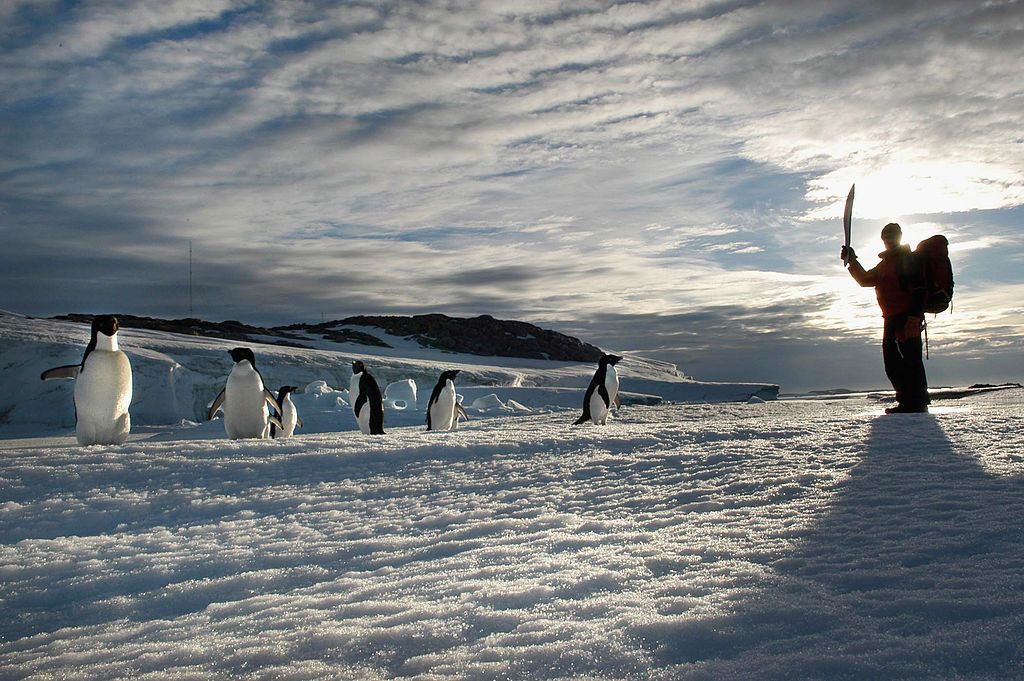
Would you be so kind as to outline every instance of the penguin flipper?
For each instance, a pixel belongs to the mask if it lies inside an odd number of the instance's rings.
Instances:
[[[360,395],[356,400],[353,406],[353,411],[357,418],[363,407],[368,402],[368,398],[364,392],[360,391]]]
[[[580,418],[571,425],[580,425],[591,419],[590,408],[590,399],[596,386],[595,385],[596,381],[592,380],[585,394],[583,405],[583,412]]]
[[[282,414],[283,412],[280,406],[277,401],[276,397],[268,390],[264,388],[264,397],[265,401],[269,404],[276,414]]]
[[[383,403],[379,403],[379,410],[371,408],[369,423],[371,434],[377,434],[381,435],[385,434],[384,427]]]
[[[226,389],[222,389],[222,390],[212,404],[208,412],[207,420],[212,420],[217,412],[224,404],[226,397]]]
[[[296,427],[304,427],[301,417],[296,416]]]
[[[272,426],[283,430],[283,427],[279,419],[276,415],[271,415],[268,419]]]
[[[45,371],[40,375],[40,380],[65,379],[72,379],[77,378],[81,370],[81,364],[75,364],[73,365],[68,365],[52,368]]]
[[[456,415],[456,423],[459,415],[463,416],[467,421],[470,420],[468,414],[464,408],[461,403],[456,403],[455,407]]]
[[[616,395],[614,399],[614,403],[616,408],[620,408],[621,406],[621,398],[619,393],[616,393]]]

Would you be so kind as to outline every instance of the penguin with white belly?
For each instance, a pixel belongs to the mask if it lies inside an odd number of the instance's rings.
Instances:
[[[349,394],[353,412],[360,430],[364,434],[385,434],[384,425],[383,398],[379,387],[375,379],[367,370],[363,362],[357,360],[352,363],[353,376],[350,382]]]
[[[598,367],[589,385],[584,398],[583,409],[583,415],[572,425],[578,425],[590,420],[596,425],[605,425],[612,405],[619,406],[620,402],[618,394],[619,382],[615,365],[624,358],[611,354],[604,354],[599,361]]]
[[[298,415],[296,407],[291,399],[290,394],[298,389],[297,386],[289,386],[287,385],[280,388],[277,395],[277,401],[281,409],[277,416],[281,426],[279,430],[276,424],[272,422],[270,428],[270,433],[272,438],[288,438],[293,436],[295,428],[304,426],[302,420]]]
[[[441,374],[431,394],[427,408],[427,430],[451,430],[457,428],[458,419],[460,415],[469,420],[468,415],[462,405],[458,402],[454,382],[455,377],[459,374],[461,370],[447,370]]]
[[[213,402],[208,413],[208,419],[212,419],[218,410],[223,408],[225,433],[231,439],[255,438],[264,439],[268,437],[272,417],[268,411],[268,405],[278,413],[282,411],[273,394],[267,389],[260,373],[256,368],[254,355],[251,349],[240,347],[228,351],[235,363],[228,377],[224,388]]]
[[[115,316],[104,315],[93,318],[91,331],[91,338],[80,364],[57,367],[42,372],[41,380],[64,378],[76,378],[74,390],[77,441],[82,445],[105,444],[123,444],[130,433],[130,417],[129,410],[133,393],[132,370],[127,356],[119,348],[118,338],[119,322]]]

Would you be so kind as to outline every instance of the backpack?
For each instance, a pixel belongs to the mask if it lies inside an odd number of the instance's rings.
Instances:
[[[951,262],[948,256],[948,239],[941,235],[935,235],[920,242],[914,251],[915,259],[921,269],[924,286],[924,312],[937,314],[949,308],[953,294],[954,282]]]

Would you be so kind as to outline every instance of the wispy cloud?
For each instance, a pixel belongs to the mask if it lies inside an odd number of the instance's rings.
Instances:
[[[837,263],[837,219],[849,184],[858,183],[854,245],[870,254],[884,221],[936,226],[951,233],[966,299],[989,309],[1006,303],[996,292],[1019,281],[1019,206],[1024,203],[1021,6],[1013,2],[968,3],[740,2],[495,2],[464,5],[392,2],[352,4],[161,2],[7,3],[0,25],[0,223],[6,247],[0,258],[15,287],[4,287],[3,306],[39,313],[100,308],[162,314],[181,313],[186,242],[193,241],[202,315],[280,322],[352,311],[490,313],[570,325],[601,317],[635,331],[634,313],[658,319],[713,310],[776,325],[780,341],[828,330],[862,344],[876,323],[869,293],[855,288]],[[1011,314],[997,328],[1024,332]],[[793,306],[793,315],[771,314],[771,304]],[[621,347],[639,346],[627,333]],[[727,323],[715,343],[726,343]]]

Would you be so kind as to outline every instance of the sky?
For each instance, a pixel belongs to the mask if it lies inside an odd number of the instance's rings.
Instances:
[[[189,249],[192,245],[192,312],[206,319],[278,324],[369,314],[443,314],[520,319],[575,335],[613,351],[632,351],[677,362],[682,372],[703,380],[773,381],[788,390],[885,387],[878,344],[882,324],[872,290],[857,287],[839,261],[843,200],[856,182],[853,243],[866,266],[875,263],[881,225],[897,220],[911,244],[936,232],[949,237],[957,286],[952,311],[929,321],[932,384],[1024,380],[1024,248],[1020,236],[1024,213],[1024,3],[1009,1],[864,2],[860,0],[639,2],[450,2],[296,3],[156,0],[130,3],[3,0],[0,14],[0,307],[34,316],[101,311],[181,318],[189,315]]]

